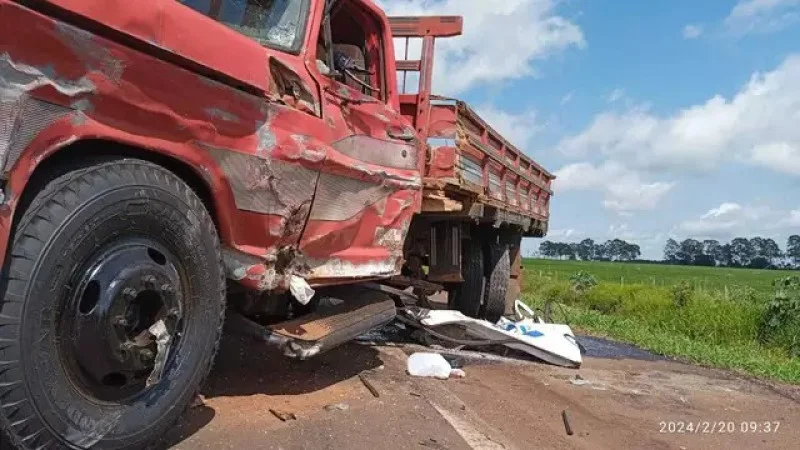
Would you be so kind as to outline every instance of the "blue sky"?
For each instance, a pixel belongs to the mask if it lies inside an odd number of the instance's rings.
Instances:
[[[439,92],[465,99],[525,151],[559,176],[552,203],[550,239],[570,241],[591,237],[597,240],[620,238],[640,243],[645,257],[659,258],[667,237],[728,239],[737,236],[769,236],[784,246],[787,236],[800,230],[800,0],[660,1],[620,0],[380,0],[391,14],[457,14],[465,17],[465,35],[439,44],[435,82]],[[537,240],[525,243],[526,252],[538,247]]]

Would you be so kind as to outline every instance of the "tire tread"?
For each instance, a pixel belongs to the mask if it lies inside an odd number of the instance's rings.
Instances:
[[[160,166],[143,160],[119,158],[104,158],[87,162],[56,177],[42,187],[17,223],[0,284],[0,340],[0,367],[21,367],[18,358],[4,359],[15,350],[20,354],[19,327],[6,325],[20,325],[20,317],[6,315],[8,308],[21,312],[21,307],[9,308],[13,303],[23,303],[29,279],[20,277],[27,272],[15,271],[14,267],[24,262],[28,267],[32,264],[62,223],[70,217],[82,203],[97,193],[122,184],[134,184],[147,185],[167,191],[186,202],[190,209],[196,212],[205,232],[214,237],[220,290],[217,295],[221,302],[213,350],[202,369],[197,391],[210,372],[217,353],[224,320],[225,306],[225,282],[219,238],[213,221],[206,207],[194,191],[175,174]],[[47,449],[54,445],[61,447],[60,440],[42,422],[25,393],[19,395],[19,390],[26,390],[19,370],[0,373],[0,431],[4,431],[13,446],[26,450]],[[13,421],[8,405],[26,414],[24,421]],[[159,427],[161,433],[170,428],[181,415],[176,415],[174,420]],[[22,423],[27,423],[24,430],[14,431]],[[10,297],[21,300],[5,301]],[[37,220],[46,226],[37,226]],[[9,376],[16,371],[17,377]],[[190,405],[188,401],[182,411]]]

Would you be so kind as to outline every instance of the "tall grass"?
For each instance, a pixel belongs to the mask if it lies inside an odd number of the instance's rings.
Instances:
[[[533,306],[542,308],[546,301],[553,300],[565,305],[566,318],[574,327],[593,333],[626,341],[663,354],[713,366],[743,371],[754,375],[800,384],[800,358],[793,357],[790,339],[800,334],[800,327],[777,330],[776,339],[759,341],[759,329],[769,298],[774,292],[771,283],[779,274],[775,272],[739,270],[732,270],[740,276],[731,281],[726,269],[686,268],[676,271],[674,266],[658,266],[603,263],[526,261],[525,282],[523,299]],[[572,288],[569,279],[571,269],[588,272],[600,281],[598,285],[584,292]],[[707,288],[690,283],[705,278]],[[629,280],[624,284],[619,282],[620,277]],[[652,277],[662,276],[654,284]]]

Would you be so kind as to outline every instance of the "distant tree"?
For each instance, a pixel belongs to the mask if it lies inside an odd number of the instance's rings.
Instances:
[[[552,241],[546,240],[541,243],[539,247],[539,252],[542,256],[550,258],[554,258],[557,256],[556,251],[557,250],[556,245]]]
[[[784,256],[778,244],[771,238],[763,239],[760,251],[760,256],[764,257],[769,261],[769,265],[773,265],[777,264],[778,260]]]
[[[690,265],[695,264],[695,262],[701,258],[703,254],[703,244],[695,239],[686,239],[680,243],[679,250],[676,256],[683,264]]]
[[[596,245],[594,240],[587,238],[582,241],[577,245],[576,252],[578,256],[581,260],[588,261],[592,261],[595,257],[595,249]]]
[[[675,240],[670,238],[667,242],[664,249],[664,261],[671,263],[678,263],[678,253],[680,250],[680,246]]]
[[[786,256],[791,260],[794,265],[800,265],[800,235],[793,235],[788,238]]]
[[[731,244],[727,243],[721,246],[720,251],[719,257],[717,261],[720,266],[730,267],[732,264],[732,257]]]
[[[607,243],[602,244],[596,244],[594,250],[595,260],[603,261],[607,261],[611,259],[609,252],[609,249]]]
[[[558,256],[564,259],[575,259],[575,255],[571,244],[567,243],[556,243],[558,249],[557,252]]]
[[[745,238],[738,237],[732,240],[730,244],[731,260],[731,265],[735,266],[744,267],[749,266],[755,254],[751,241]]]
[[[638,259],[641,255],[641,249],[639,245],[635,244],[626,243],[626,247],[624,255],[624,259],[628,261],[633,261]]]
[[[703,253],[715,263],[710,265],[722,265],[722,246],[719,241],[715,240],[703,240]]]

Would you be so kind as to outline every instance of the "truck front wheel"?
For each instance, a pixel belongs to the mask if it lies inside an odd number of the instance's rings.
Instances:
[[[209,371],[218,343],[224,312],[225,286],[218,236],[211,217],[198,196],[178,177],[158,165],[135,159],[116,159],[73,170],[50,182],[36,195],[17,224],[0,284],[0,426],[18,448],[140,448],[154,443],[184,411]]]

